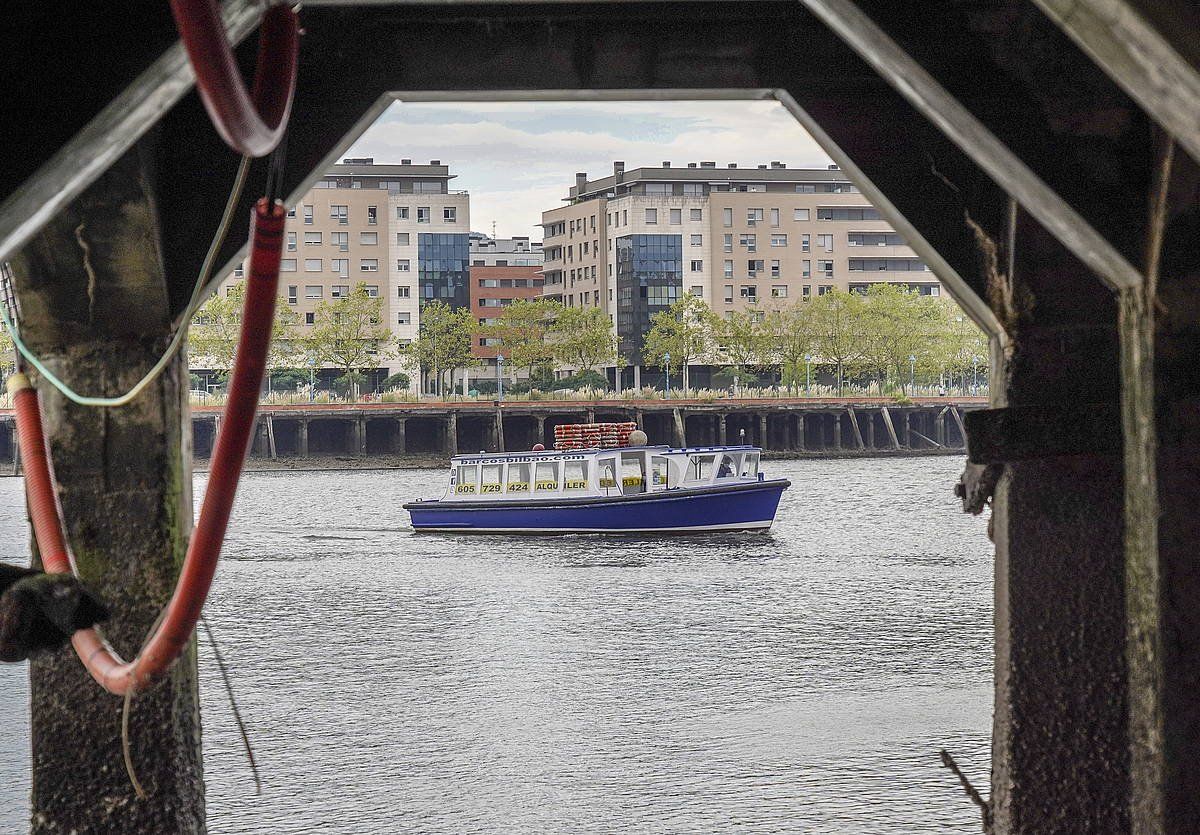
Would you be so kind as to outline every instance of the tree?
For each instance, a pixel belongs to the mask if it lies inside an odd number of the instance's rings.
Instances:
[[[686,392],[689,388],[688,366],[699,357],[710,352],[713,347],[713,336],[719,324],[717,317],[702,299],[689,294],[682,297],[667,309],[656,314],[652,319],[650,331],[646,335],[642,355],[645,362],[652,365],[665,365],[668,353],[672,362],[683,369],[683,387]]]
[[[554,354],[558,361],[571,366],[579,373],[592,370],[595,366],[611,362],[616,354],[613,338],[611,321],[608,315],[599,307],[568,307],[558,311],[550,330]]]
[[[435,394],[441,396],[443,376],[450,372],[452,380],[454,371],[461,368],[469,368],[479,363],[472,353],[472,342],[478,326],[469,310],[465,308],[454,310],[444,302],[436,299],[420,309],[420,325],[417,340],[399,346],[399,355],[422,374],[433,374]]]
[[[241,326],[241,316],[245,286],[244,282],[237,282],[228,286],[225,296],[215,292],[197,311],[190,326],[188,337],[189,352],[193,360],[200,358],[222,375],[227,374],[233,365]],[[297,341],[295,327],[299,317],[283,298],[277,298],[272,326],[271,344],[267,359],[267,369],[281,369],[290,367],[296,360]]]
[[[725,318],[717,320],[716,336],[730,367],[735,373],[730,376],[736,384],[748,375],[749,367],[762,365],[767,354],[766,333],[764,327],[765,314],[758,310],[734,311],[727,312]]]
[[[947,373],[951,376],[956,373],[960,374],[966,389],[965,379],[967,371],[973,369],[975,357],[981,358],[985,364],[989,357],[989,343],[987,335],[951,301],[941,301],[941,325],[937,348],[937,356],[935,360],[936,370]]]
[[[481,332],[490,338],[498,340],[499,349],[514,369],[524,369],[530,376],[535,366],[553,363],[555,356],[555,347],[546,340],[557,317],[566,309],[558,303],[548,299],[518,300],[506,307],[496,323],[483,328]]]
[[[360,381],[359,373],[374,368],[389,358],[391,331],[382,324],[383,304],[380,298],[369,295],[365,283],[360,283],[346,296],[330,302],[322,301],[316,308],[313,328],[299,341],[304,353],[317,364],[335,366],[350,383],[349,392],[352,397],[357,397]]]
[[[4,328],[0,326],[0,369],[6,377],[15,366],[16,360],[14,350],[15,346],[11,334]]]
[[[844,379],[847,371],[852,369],[862,360],[864,339],[862,310],[863,306],[862,296],[833,289],[811,301],[814,331],[814,347],[820,360],[836,367],[838,396],[842,396]]]
[[[766,356],[769,361],[780,366],[781,378],[791,394],[798,382],[806,378],[807,358],[813,354],[816,341],[816,318],[813,305],[806,301],[768,311],[762,323],[763,338]]]
[[[863,299],[861,314],[863,318],[863,361],[877,373],[881,394],[888,379],[897,381],[901,392],[906,392],[910,376],[918,366],[927,371],[934,362],[943,322],[942,306],[935,297],[921,295],[902,286],[883,283],[871,285]]]

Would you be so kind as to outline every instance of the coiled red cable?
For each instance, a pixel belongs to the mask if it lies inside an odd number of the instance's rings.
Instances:
[[[198,92],[218,133],[226,143],[243,156],[260,157],[270,153],[280,141],[287,123],[296,85],[299,32],[297,15],[289,6],[275,4],[265,12],[261,25],[253,94],[248,94],[225,30],[217,0],[169,0],[177,27],[195,73]]]
[[[137,657],[127,663],[109,648],[95,629],[80,630],[71,638],[77,653],[93,677],[109,692],[120,695],[139,690],[165,672],[184,650],[197,623],[213,579],[255,420],[272,330],[286,212],[282,203],[259,200],[252,216],[250,269],[244,298],[241,331],[221,429],[213,454],[207,489],[174,594],[168,604],[162,622]],[[43,432],[37,394],[23,374],[10,379],[21,454],[25,464],[25,483],[32,522],[45,569],[50,572],[72,572],[63,534]]]

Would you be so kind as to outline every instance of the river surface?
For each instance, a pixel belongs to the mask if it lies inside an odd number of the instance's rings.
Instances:
[[[681,538],[469,538],[411,534],[402,502],[439,491],[442,471],[251,473],[243,481],[225,557],[207,611],[231,671],[265,784],[257,798],[209,648],[201,642],[205,759],[210,833],[285,835],[289,833],[978,833],[979,814],[938,761],[938,748],[951,749],[970,776],[986,786],[991,709],[992,561],[983,518],[962,515],[951,492],[961,458],[766,462],[765,470],[793,479],[772,533]],[[24,831],[28,813],[28,694],[24,664],[0,668],[0,833]],[[0,544],[5,558],[27,554],[18,479],[0,479]]]

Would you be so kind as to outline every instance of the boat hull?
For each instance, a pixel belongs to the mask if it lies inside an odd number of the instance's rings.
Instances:
[[[539,503],[535,502],[487,501],[461,502],[431,501],[406,504],[414,529],[420,531],[551,534],[560,533],[677,533],[768,529],[772,524],[782,492],[791,484],[785,478],[759,482],[694,490],[677,490],[629,496],[600,497]]]

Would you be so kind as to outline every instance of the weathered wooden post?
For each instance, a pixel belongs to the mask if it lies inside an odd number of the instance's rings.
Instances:
[[[69,541],[81,576],[104,598],[114,615],[103,631],[116,650],[127,658],[135,655],[172,590],[192,526],[191,445],[186,358],[180,352],[157,380],[127,407],[103,410],[75,406],[44,382],[37,383]],[[148,148],[135,148],[53,220],[12,261],[21,309],[21,333],[50,369],[81,393],[112,395],[124,392],[146,372],[165,349],[179,311],[172,308],[164,273]],[[69,649],[34,661],[30,667],[32,712],[32,829],[33,833],[112,832],[202,833],[205,827],[195,643],[164,680],[134,698],[129,726],[133,762],[149,796],[138,800],[121,761],[121,700],[100,689]]]
[[[406,453],[406,428],[407,418],[398,418],[396,421],[396,431],[394,436],[392,452],[401,455]]]

